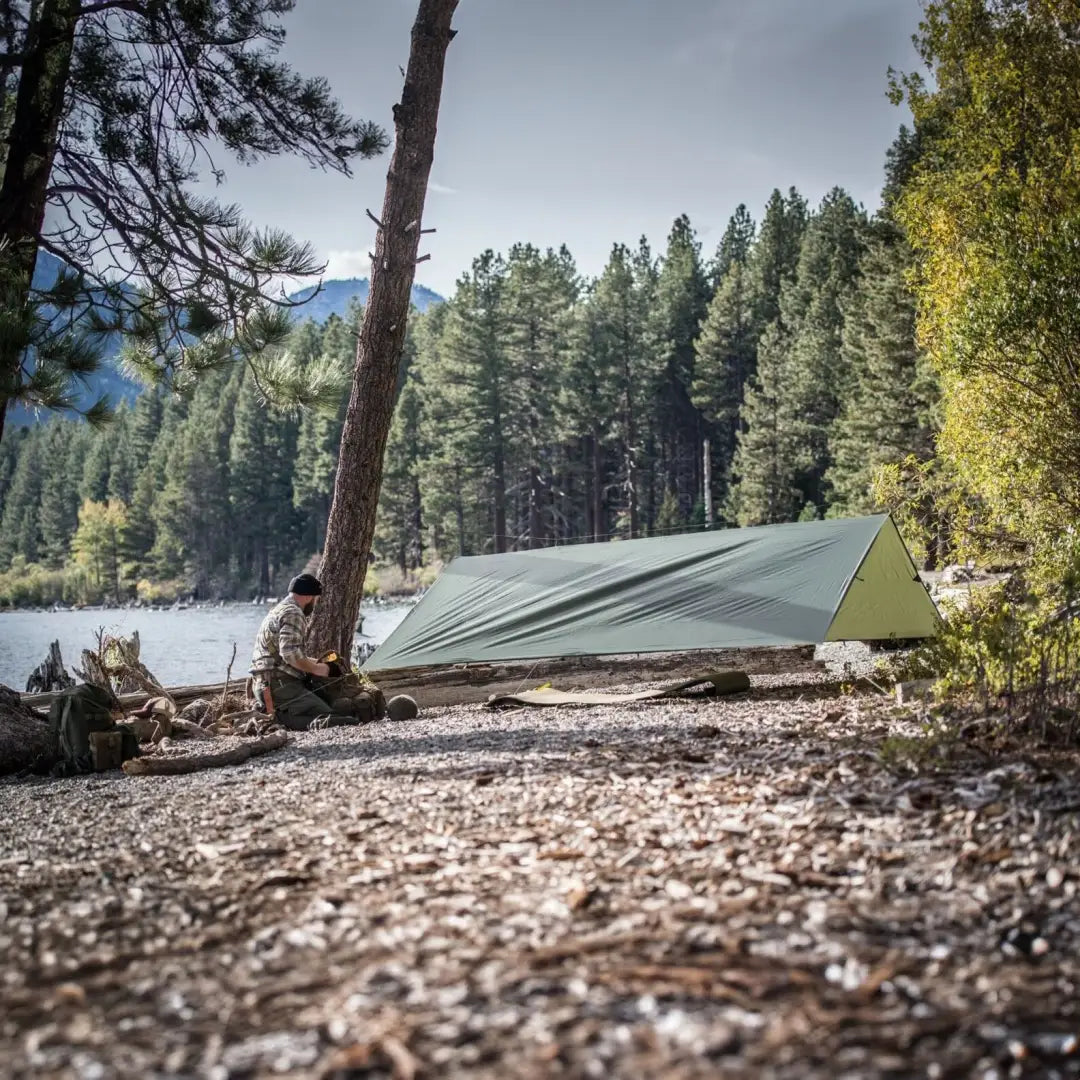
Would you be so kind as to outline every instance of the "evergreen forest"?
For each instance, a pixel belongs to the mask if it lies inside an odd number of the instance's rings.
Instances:
[[[863,513],[882,505],[873,485],[880,466],[931,456],[937,384],[915,342],[915,298],[905,282],[912,254],[889,210],[912,138],[904,131],[889,155],[884,209],[872,218],[839,188],[813,207],[795,190],[772,192],[757,221],[745,206],[737,207],[715,251],[705,253],[687,216],[675,220],[663,249],[617,243],[598,279],[584,279],[567,248],[542,251],[528,244],[479,255],[447,301],[411,318],[379,507],[376,559],[393,572],[372,576],[370,588],[415,587],[453,555]],[[267,408],[252,372],[238,367],[208,373],[187,396],[148,390],[102,427],[64,418],[9,431],[0,448],[0,602],[30,603],[269,596],[322,546],[360,309],[297,325],[283,346],[294,364],[337,373],[340,406],[281,413]],[[711,520],[706,515],[706,448],[710,466]]]

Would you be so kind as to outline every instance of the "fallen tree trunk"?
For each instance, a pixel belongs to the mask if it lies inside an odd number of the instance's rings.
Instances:
[[[569,657],[509,663],[387,669],[364,672],[388,697],[404,693],[415,699],[421,708],[484,703],[493,695],[514,694],[558,678],[563,690],[586,690],[695,677],[711,672],[737,670],[752,674],[822,672],[825,666],[814,659],[815,645],[789,647],[704,650],[673,653]]]
[[[763,647],[650,654],[568,657],[489,664],[446,665],[376,670],[364,672],[388,697],[402,693],[414,697],[421,707],[428,708],[486,702],[489,696],[531,688],[555,676],[565,680],[568,688],[585,689],[691,677],[716,670],[740,670],[752,674],[790,674],[825,671],[824,665],[814,659],[815,645],[784,647]],[[179,707],[198,698],[212,699],[224,693],[225,683],[169,688],[167,693]],[[127,712],[149,701],[149,693],[122,695],[119,702]],[[56,695],[52,694],[26,695],[22,703],[47,709]]]
[[[152,692],[141,691],[119,695],[118,699],[125,712],[129,712],[142,706],[153,697],[168,696],[178,707],[200,698],[210,699],[221,694],[225,687],[225,683],[218,683],[156,689]],[[57,693],[23,694],[22,699],[23,704],[36,708],[49,709]]]
[[[710,697],[748,692],[752,686],[746,672],[726,671],[698,676],[642,691],[614,694],[591,690],[575,692],[568,692],[549,687],[537,690],[493,696],[486,702],[489,708],[520,706],[553,707],[564,705],[585,705],[624,704],[691,695],[697,697]]]
[[[19,693],[0,685],[0,776],[20,772],[27,769],[46,771],[60,758],[59,744],[47,720],[20,701]]]
[[[286,732],[274,732],[254,741],[225,750],[178,756],[148,755],[127,760],[123,765],[124,772],[132,776],[155,775],[179,775],[207,769],[241,764],[251,758],[284,747],[290,740]]]

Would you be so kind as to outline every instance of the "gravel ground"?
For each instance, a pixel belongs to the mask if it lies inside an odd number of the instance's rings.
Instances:
[[[0,1075],[7,1077],[437,1077],[670,1077],[1079,1076],[1080,908],[1076,848],[1080,767],[1074,756],[968,761],[945,773],[893,775],[876,758],[883,737],[912,735],[919,725],[879,697],[840,696],[833,688],[762,678],[740,699],[493,713],[469,706],[431,713],[412,723],[302,734],[286,749],[237,767],[174,777],[101,776],[0,782]]]

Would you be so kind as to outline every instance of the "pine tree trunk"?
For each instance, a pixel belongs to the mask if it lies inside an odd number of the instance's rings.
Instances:
[[[1,303],[9,311],[21,311],[27,305],[37,256],[38,238],[45,214],[47,191],[62,114],[81,0],[45,0],[28,30],[26,51],[20,74],[12,126],[7,138],[7,152],[0,194],[0,240],[9,244],[3,254]],[[0,435],[2,439],[6,410],[18,387],[22,356],[21,342],[7,335],[0,342]]]
[[[504,553],[507,549],[506,496],[505,466],[501,435],[499,435],[496,443],[493,476],[494,548],[495,553]]]
[[[710,530],[713,525],[713,498],[712,483],[711,450],[710,440],[706,438],[703,443],[703,484],[705,528]]]
[[[265,596],[270,595],[271,589],[270,581],[271,579],[269,563],[269,546],[264,532],[260,534],[258,553],[258,577],[260,593]]]
[[[111,572],[113,600],[118,604],[120,600],[120,577],[118,543],[115,527],[111,531]]]
[[[624,374],[625,386],[623,427],[625,440],[624,448],[626,457],[626,489],[628,502],[629,528],[629,539],[636,539],[639,533],[638,506],[638,481],[635,454],[636,430],[635,432],[633,405],[631,397],[629,366],[627,362]]]
[[[598,542],[603,539],[606,532],[603,505],[603,487],[601,441],[598,432],[594,432],[591,439],[592,472],[592,492],[593,508],[592,512],[593,522],[593,539]]]
[[[541,512],[542,482],[541,474],[536,464],[532,463],[529,470],[528,536],[527,548],[532,549],[541,547],[544,538]]]
[[[412,512],[413,550],[415,561],[414,570],[423,566],[424,551],[423,534],[423,518],[421,492],[418,477],[414,474],[412,478]]]
[[[584,508],[584,535],[593,541],[597,540],[598,528],[595,521],[594,510],[595,505],[593,488],[594,478],[591,470],[592,450],[594,436],[590,435],[585,437],[582,441],[582,472],[585,503]]]
[[[320,577],[327,588],[314,616],[309,648],[315,656],[329,648],[350,657],[372,542],[382,477],[384,453],[393,414],[415,270],[427,184],[433,158],[446,52],[455,32],[450,25],[458,0],[420,0],[401,102],[394,107],[395,141],[375,248],[370,291],[360,332],[352,388],[343,430]]]

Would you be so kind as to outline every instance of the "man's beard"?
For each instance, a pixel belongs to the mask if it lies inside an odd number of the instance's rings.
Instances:
[[[301,605],[301,610],[305,616],[310,615],[315,605],[315,598],[310,598]]]

